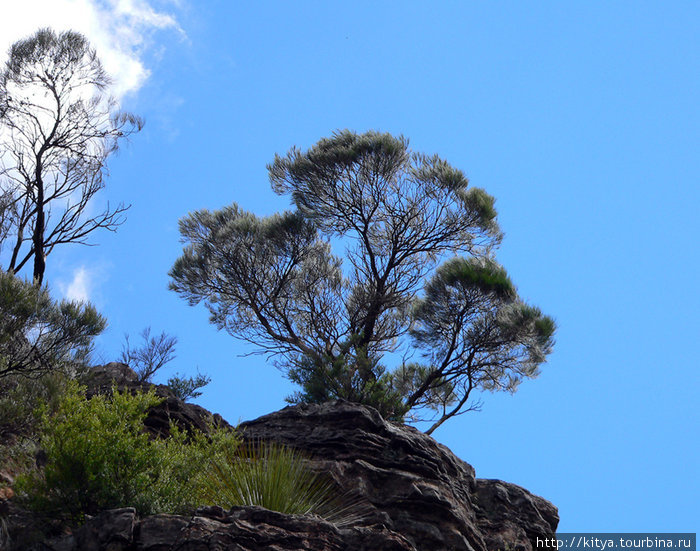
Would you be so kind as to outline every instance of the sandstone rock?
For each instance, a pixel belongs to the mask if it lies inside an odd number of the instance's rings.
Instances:
[[[127,385],[134,385],[138,384],[138,376],[128,365],[118,362],[112,362],[100,366],[96,366],[90,369],[85,376],[85,381],[92,390],[100,391],[104,393],[110,391],[113,383],[120,386]]]
[[[182,532],[187,527],[190,522],[187,518],[176,515],[159,514],[144,518],[139,524],[136,533],[136,539],[134,547],[140,551],[165,551],[175,548],[176,544],[183,544]],[[188,549],[190,548],[181,546],[177,549]]]
[[[341,529],[321,518],[281,514],[257,507],[234,507],[229,513],[216,506],[199,509],[192,517],[160,514],[138,520],[133,509],[118,509],[104,512],[90,520],[72,534],[48,537],[40,541],[23,538],[11,542],[11,549],[18,551],[243,551],[377,551],[414,551],[415,549],[404,537],[381,526],[375,527],[361,526]]]
[[[123,508],[103,512],[85,523],[74,535],[75,548],[84,551],[127,551],[133,542],[133,538],[136,521],[136,512],[134,508]]]
[[[330,523],[318,517],[280,514],[257,507],[235,507],[228,512],[219,507],[201,507],[192,516],[156,515],[139,519],[131,508],[102,512],[68,535],[49,531],[40,544],[23,534],[36,533],[42,521],[17,507],[11,500],[0,502],[0,515],[8,520],[10,535],[15,537],[14,551],[94,551],[334,551],[501,551],[505,549],[533,551],[535,538],[552,538],[559,520],[554,505],[520,487],[500,481],[475,479],[474,469],[434,439],[413,428],[385,421],[376,410],[341,400],[320,405],[292,406],[241,425],[245,439],[280,442],[306,453],[309,468],[331,477],[342,496],[356,503],[355,514],[344,522]],[[132,391],[153,387],[166,401],[153,409],[146,424],[155,436],[167,436],[170,419],[184,428],[206,430],[212,421],[226,426],[226,422],[195,405],[181,402],[164,386],[138,383],[134,373],[122,364],[109,364],[93,370],[88,381],[89,393],[111,392],[112,385]]]
[[[306,452],[312,456],[310,467],[316,470],[329,473],[342,491],[353,491],[368,502],[373,513],[368,516],[374,523],[382,520],[387,527],[404,535],[417,550],[450,549],[493,551],[504,549],[503,542],[511,546],[531,550],[537,537],[553,537],[558,521],[556,507],[516,485],[477,480],[473,468],[430,437],[411,427],[387,422],[373,409],[342,401],[316,405],[303,405],[290,407],[240,425],[245,438],[277,441]],[[497,497],[496,490],[508,497]]]
[[[320,518],[281,514],[257,507],[235,507],[228,513],[222,514],[214,508],[201,509],[180,533],[177,550],[192,551],[203,549],[212,549],[247,551],[275,550],[284,551],[302,550],[311,551],[375,550],[392,551],[409,551],[413,549],[401,535],[389,531],[382,527],[356,527],[340,529]],[[196,547],[204,541],[208,542],[208,547]],[[153,549],[142,547],[146,551]]]
[[[48,546],[43,544],[56,540],[63,532],[58,523],[40,517],[20,507],[11,499],[6,501],[0,501],[0,540],[4,543],[0,546],[0,550],[21,551],[47,550],[56,551],[65,551],[64,547],[57,545]]]
[[[515,551],[530,551],[535,548],[534,540],[539,537],[553,537],[559,520],[557,509],[549,502],[516,485],[497,480],[477,479],[477,483],[474,501],[478,519],[478,525],[484,536],[489,549],[504,549],[508,546]]]
[[[110,393],[113,386],[122,391],[127,390],[132,392],[153,390],[160,397],[165,399],[161,404],[151,409],[144,423],[149,431],[155,436],[166,437],[170,434],[170,421],[174,422],[182,429],[208,432],[210,425],[231,427],[220,415],[211,413],[200,406],[179,400],[167,386],[148,383],[140,383],[135,372],[126,365],[118,362],[113,362],[105,365],[92,368],[84,378],[88,396]]]

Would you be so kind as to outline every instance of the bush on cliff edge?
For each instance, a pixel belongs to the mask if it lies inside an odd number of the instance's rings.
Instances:
[[[333,522],[344,524],[362,515],[362,506],[348,496],[337,496],[332,481],[309,471],[305,457],[295,451],[273,443],[259,442],[242,445],[239,433],[226,429],[212,428],[207,435],[199,431],[185,432],[172,425],[168,439],[153,438],[143,429],[148,410],[162,402],[152,391],[132,393],[113,390],[111,395],[96,395],[87,400],[84,388],[74,381],[69,381],[55,408],[44,407],[39,413],[39,444],[43,466],[19,476],[15,485],[18,496],[30,509],[74,524],[83,521],[86,515],[94,515],[103,510],[133,506],[140,515],[163,513],[189,513],[200,505],[220,505],[226,508],[237,505],[256,505],[287,514],[317,514]]]
[[[145,432],[143,422],[149,409],[162,401],[152,392],[131,394],[114,390],[111,396],[97,395],[88,400],[85,396],[85,388],[72,381],[61,399],[56,413],[52,415],[45,410],[40,413],[41,425],[40,447],[45,454],[45,466],[19,477],[16,486],[17,493],[31,509],[74,522],[105,509],[132,506],[141,514],[184,512],[194,507],[192,485],[206,456],[217,449],[238,446],[239,436],[232,431],[214,430],[210,436],[199,433],[188,434],[172,426],[172,436],[165,440],[153,439]]]

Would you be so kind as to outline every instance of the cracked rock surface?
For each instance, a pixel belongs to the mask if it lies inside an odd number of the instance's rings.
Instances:
[[[315,516],[286,515],[257,507],[235,507],[228,512],[218,507],[202,507],[190,516],[161,514],[140,518],[132,508],[105,511],[69,534],[61,534],[31,542],[30,535],[38,530],[40,521],[8,499],[0,500],[0,517],[5,517],[11,539],[5,549],[28,551],[334,551],[471,551],[534,551],[536,538],[553,538],[559,521],[556,506],[518,486],[501,481],[476,479],[474,469],[432,438],[414,428],[385,421],[375,409],[338,400],[319,405],[294,405],[240,425],[245,439],[279,442],[299,450],[309,457],[308,467],[331,477],[341,492],[360,504],[360,513],[353,521],[338,526]],[[169,418],[184,427],[206,428],[207,421],[228,424],[197,405],[185,404],[159,387],[155,390],[168,398],[149,415],[146,425],[155,434],[166,435]],[[125,365],[109,364],[98,369],[90,386],[92,393],[109,391],[112,379],[118,388],[142,388]]]

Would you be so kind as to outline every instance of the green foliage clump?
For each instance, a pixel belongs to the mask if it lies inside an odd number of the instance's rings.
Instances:
[[[288,403],[322,403],[340,397],[351,400],[355,399],[378,410],[385,419],[401,422],[409,409],[403,404],[404,394],[396,386],[392,387],[392,378],[383,366],[377,362],[377,358],[369,357],[364,350],[353,359],[354,365],[348,365],[348,360],[343,354],[335,357],[327,356],[321,361],[314,361],[306,357],[300,358],[296,365],[289,368],[288,378],[303,387],[303,392],[296,392],[287,398]],[[367,382],[363,376],[371,372],[376,378]]]
[[[168,388],[174,393],[176,397],[183,401],[199,397],[203,393],[198,390],[211,383],[211,379],[209,376],[199,373],[194,377],[186,377],[178,373],[168,379],[167,384]]]
[[[145,432],[143,422],[149,409],[162,401],[151,392],[131,394],[114,390],[111,396],[96,395],[87,401],[83,388],[72,381],[62,398],[54,415],[45,410],[41,415],[42,430],[39,447],[45,452],[46,464],[42,470],[37,470],[18,478],[16,489],[31,508],[72,521],[78,521],[86,514],[92,515],[104,509],[132,506],[141,514],[164,512],[183,512],[193,508],[193,486],[198,470],[207,454],[218,446],[237,445],[238,437],[234,432],[216,431],[211,439],[202,434],[189,435],[173,427],[171,437],[166,440],[153,439]]]
[[[43,403],[48,411],[54,411],[69,379],[84,368],[89,358],[94,338],[104,330],[107,321],[91,305],[72,301],[54,301],[45,287],[39,287],[10,273],[0,272],[0,464],[11,473],[26,471],[34,463],[35,439],[40,423],[36,413],[37,407]]]
[[[14,375],[0,380],[0,443],[6,440],[11,436],[33,437],[38,429],[37,409],[41,403],[50,411],[55,411],[59,400],[65,389],[69,379],[63,372],[48,372],[37,378],[28,378]]]
[[[12,376],[37,377],[49,371],[74,370],[84,364],[92,346],[93,339],[103,331],[107,322],[92,305],[74,301],[53,301],[46,287],[38,287],[9,273],[0,272],[0,380]]]
[[[40,420],[37,414],[37,409],[40,403],[49,411],[55,411],[61,395],[64,391],[68,380],[62,372],[47,373],[36,379],[17,376],[9,377],[0,380],[0,467],[13,476],[31,469],[35,465],[36,443],[36,436],[39,429]]]
[[[45,465],[18,477],[15,488],[20,497],[31,509],[72,522],[79,522],[87,515],[94,515],[102,510],[132,506],[142,515],[160,513],[187,513],[204,504],[216,504],[224,507],[254,505],[289,514],[318,514],[334,522],[347,522],[362,513],[354,500],[339,498],[332,482],[311,472],[303,455],[283,446],[267,443],[241,444],[239,433],[226,429],[212,429],[208,434],[182,431],[172,424],[168,439],[153,438],[145,431],[143,423],[149,409],[162,401],[152,392],[131,394],[113,389],[110,396],[98,395],[86,400],[84,387],[70,380],[53,411],[45,406],[41,412],[39,446],[45,457]]]

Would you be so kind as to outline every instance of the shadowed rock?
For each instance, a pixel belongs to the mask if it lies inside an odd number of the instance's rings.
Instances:
[[[231,427],[219,414],[213,414],[200,406],[185,402],[177,398],[169,387],[145,382],[139,382],[136,373],[123,363],[114,362],[92,368],[84,378],[84,382],[87,386],[87,397],[97,394],[110,394],[113,386],[122,391],[127,390],[131,392],[153,390],[158,397],[165,398],[161,404],[151,409],[144,423],[146,427],[154,436],[167,437],[170,433],[170,421],[174,422],[182,429],[208,432],[210,425]]]
[[[432,438],[412,427],[387,422],[374,409],[347,402],[339,401],[316,405],[293,406],[240,425],[246,438],[276,441],[304,451],[313,457],[310,465],[314,470],[329,473],[341,490],[354,492],[371,504],[370,522],[379,522],[405,536],[417,550],[449,549],[489,551],[501,550],[507,547],[528,550],[534,549],[536,537],[553,537],[558,521],[557,509],[548,502],[515,485],[503,482],[476,479],[474,469]]]
[[[501,481],[476,479],[474,469],[432,438],[414,428],[385,421],[375,409],[338,400],[320,405],[295,405],[240,425],[245,439],[278,442],[294,448],[308,456],[308,468],[331,476],[341,494],[361,504],[355,519],[338,525],[314,516],[285,515],[257,507],[234,507],[228,512],[219,507],[201,507],[192,516],[158,515],[139,518],[133,508],[118,509],[101,513],[70,534],[46,536],[40,544],[25,540],[17,550],[94,551],[334,551],[500,551],[504,549],[533,551],[536,538],[553,538],[559,519],[554,505],[518,486]],[[166,400],[151,411],[145,424],[155,436],[167,436],[170,419],[186,430],[207,430],[211,422],[228,426],[224,420],[200,407],[180,401],[164,386],[138,382],[134,373],[125,365],[112,363],[93,370],[87,382],[90,393],[111,392],[112,386],[133,391],[151,388]],[[0,502],[0,514],[8,519],[10,535],[21,540],[27,529],[36,530],[38,520],[10,501]]]

